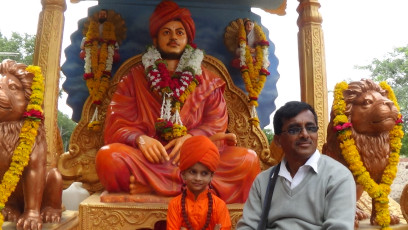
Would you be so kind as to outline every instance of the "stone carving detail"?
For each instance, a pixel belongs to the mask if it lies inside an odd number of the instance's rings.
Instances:
[[[79,229],[96,230],[119,230],[148,229],[153,229],[156,222],[166,220],[168,203],[139,203],[135,204],[121,203],[104,203],[100,202],[100,193],[95,193],[81,203],[79,212],[80,224]],[[232,229],[236,229],[236,225],[242,215],[243,204],[228,204],[227,207],[229,211],[231,219]]]
[[[87,226],[91,229],[121,230],[124,226],[129,225],[137,226],[149,225],[153,230],[155,222],[151,221],[149,224],[149,220],[156,220],[160,219],[165,220],[167,215],[167,209],[160,210],[156,210],[153,212],[149,211],[141,210],[131,210],[133,209],[125,210],[105,209],[91,208],[89,214],[89,222],[92,226]],[[145,207],[146,210],[149,210],[149,208]]]
[[[321,27],[322,19],[318,9],[321,7],[317,0],[299,0],[299,5],[297,9],[299,16],[297,23],[299,27],[299,54],[301,81],[302,101],[305,101],[313,106],[319,118],[319,132],[318,149],[321,149],[325,141],[326,133],[325,129],[327,125],[327,100],[326,77],[324,53],[323,34]]]
[[[57,108],[59,77],[59,62],[54,62],[60,58],[61,43],[64,17],[63,13],[66,9],[66,5],[65,0],[42,0],[43,9],[39,18],[36,43],[36,51],[34,57],[34,63],[42,68],[47,84],[45,95],[44,109],[45,115],[45,127],[47,131],[47,135],[46,137],[48,145],[47,154],[47,166],[56,167],[59,155],[63,152],[62,141],[57,126]]]

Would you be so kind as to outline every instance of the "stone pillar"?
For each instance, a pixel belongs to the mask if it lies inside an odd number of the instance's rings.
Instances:
[[[43,8],[39,18],[36,38],[34,58],[33,64],[41,67],[45,80],[44,110],[46,134],[46,138],[48,146],[47,155],[47,166],[51,166],[55,167],[59,156],[63,152],[62,141],[57,124],[58,101],[59,89],[60,67],[60,59],[62,42],[62,38],[64,22],[64,16],[63,14],[66,9],[66,4],[65,0],[41,0]]]
[[[297,23],[299,28],[298,37],[299,60],[301,92],[301,100],[310,104],[313,106],[318,116],[319,136],[318,149],[321,149],[326,140],[328,120],[328,106],[326,73],[324,45],[323,32],[321,26],[322,18],[318,10],[320,7],[318,0],[299,0],[299,5],[297,9],[299,16]]]

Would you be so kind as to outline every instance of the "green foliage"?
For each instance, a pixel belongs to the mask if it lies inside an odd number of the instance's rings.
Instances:
[[[33,62],[33,58],[35,43],[35,35],[30,35],[26,33],[25,34],[21,34],[13,32],[10,38],[5,37],[0,31],[0,62],[5,59],[11,59],[16,61],[20,63],[23,63],[30,66]],[[15,55],[11,54],[3,54],[6,53],[15,53]]]
[[[61,113],[63,112],[58,111],[58,125],[59,129],[62,139],[64,148],[64,152],[68,151],[68,147],[70,138],[73,131],[77,124],[73,121],[65,114]]]
[[[272,130],[270,129],[263,129],[262,131],[264,132],[268,140],[268,143],[271,143],[272,139],[273,141],[274,134]]]
[[[404,132],[405,134],[402,143],[403,143],[400,155],[408,156],[408,92],[408,46],[404,47],[395,48],[393,52],[388,53],[383,59],[378,59],[376,58],[372,60],[371,64],[364,66],[357,66],[357,68],[362,69],[369,70],[371,73],[371,77],[375,82],[385,81],[391,86],[398,100],[398,103],[400,107],[403,118],[404,124]]]

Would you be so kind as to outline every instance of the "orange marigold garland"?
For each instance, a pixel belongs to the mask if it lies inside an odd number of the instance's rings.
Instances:
[[[257,101],[266,81],[266,77],[270,74],[267,69],[270,63],[268,58],[269,54],[268,48],[269,44],[264,33],[262,29],[258,24],[254,24],[254,32],[256,33],[257,43],[255,48],[256,52],[255,61],[251,54],[249,45],[247,43],[247,36],[244,24],[240,22],[239,33],[240,67],[241,73],[249,98],[249,102],[251,106],[251,117],[249,121],[253,125],[259,125],[259,118],[257,117],[256,108],[258,105]]]
[[[3,210],[8,199],[15,189],[19,181],[24,169],[28,164],[32,150],[37,134],[38,129],[43,119],[43,112],[42,105],[44,97],[44,78],[41,72],[41,68],[37,66],[30,66],[25,69],[34,75],[33,82],[31,87],[32,93],[30,97],[30,100],[27,106],[26,111],[23,115],[24,119],[24,122],[19,136],[18,145],[14,151],[9,169],[4,173],[0,186],[0,228],[3,224],[4,218],[1,212]]]
[[[113,59],[116,41],[115,26],[109,22],[104,22],[102,34],[102,39],[99,38],[99,24],[95,21],[91,21],[86,35],[86,39],[84,44],[85,52],[84,78],[86,82],[92,102],[96,105],[96,108],[93,116],[88,126],[89,129],[96,131],[101,130],[101,124],[98,118],[98,107],[101,103],[102,99],[106,92],[110,82]]]
[[[363,186],[365,191],[374,199],[374,204],[377,211],[376,222],[385,230],[391,229],[389,226],[390,223],[389,202],[388,196],[391,190],[391,185],[396,176],[399,159],[399,154],[401,147],[401,140],[404,134],[402,130],[402,115],[399,113],[399,118],[396,122],[396,124],[389,134],[390,136],[390,155],[388,160],[388,164],[385,169],[381,179],[381,183],[377,184],[371,177],[369,173],[363,164],[353,138],[351,129],[352,125],[345,114],[346,104],[344,100],[343,91],[349,88],[347,82],[340,82],[335,86],[334,95],[333,110],[336,117],[333,119],[333,127],[337,132],[337,138],[340,142],[340,146],[342,150],[342,154],[355,178],[357,183]],[[388,92],[388,97],[400,111],[400,108],[392,88],[385,82],[381,82],[379,86]]]

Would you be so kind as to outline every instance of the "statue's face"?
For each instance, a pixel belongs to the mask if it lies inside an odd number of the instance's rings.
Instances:
[[[154,39],[154,45],[158,48],[161,53],[168,54],[163,56],[180,56],[183,52],[188,42],[188,38],[185,29],[183,25],[180,21],[170,21],[161,27],[158,33],[157,38]]]
[[[245,23],[245,27],[246,33],[249,33],[254,27],[254,23],[252,21],[248,21]]]
[[[7,121],[15,121],[20,120],[27,106],[27,102],[24,95],[24,90],[22,85],[18,78],[11,74],[6,73],[8,74],[0,75],[0,122]]]
[[[100,19],[106,19],[107,17],[107,12],[103,10],[101,10],[100,12],[99,10],[98,17]]]
[[[398,111],[393,102],[386,97],[382,95],[377,91],[371,90],[360,95],[354,100],[352,109],[350,113],[350,118],[353,125],[353,129],[358,133],[366,135],[375,136],[379,135],[384,132],[388,132],[394,128],[395,123],[398,118]]]

